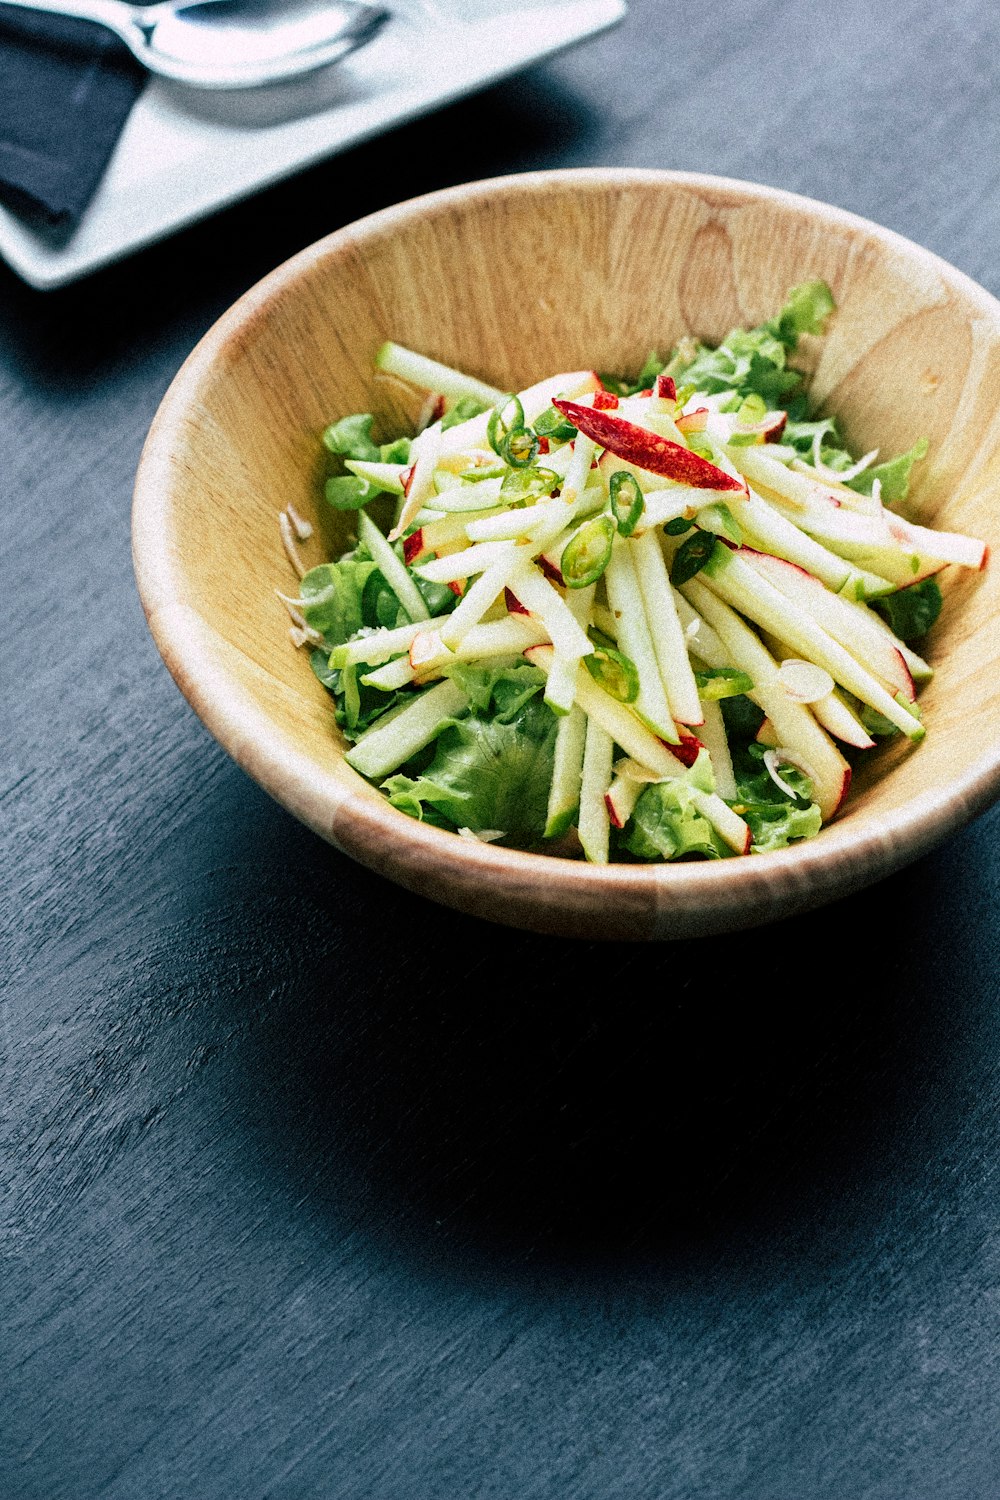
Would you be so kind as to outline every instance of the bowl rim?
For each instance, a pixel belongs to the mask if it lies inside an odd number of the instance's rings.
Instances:
[[[177,371],[150,426],[136,475],[132,512],[132,545],[136,581],[150,631],[178,687],[215,738],[259,785],[323,837],[372,868],[384,870],[386,841],[393,845],[393,878],[418,890],[426,871],[450,865],[456,889],[467,879],[533,888],[545,882],[545,906],[596,906],[612,893],[649,904],[651,894],[666,937],[674,909],[679,932],[692,932],[698,910],[728,908],[727,927],[765,922],[772,901],[783,912],[804,908],[872,883],[921,855],[1000,797],[1000,737],[945,789],[922,791],[891,812],[867,814],[862,829],[835,820],[814,838],[757,859],[606,866],[479,843],[419,822],[391,807],[361,776],[343,767],[339,746],[328,770],[320,767],[257,706],[253,697],[220,667],[197,610],[183,603],[185,571],[167,540],[172,481],[171,461],[194,401],[226,345],[317,261],[412,222],[479,199],[566,189],[605,191],[609,187],[693,188],[728,201],[769,201],[868,236],[923,264],[1000,330],[1000,301],[948,262],[895,232],[843,209],[782,189],[709,174],[654,169],[586,167],[513,174],[466,183],[405,200],[339,228],[290,257],[245,292],[205,333]],[[750,903],[763,903],[743,922],[737,917]],[[722,924],[716,919],[702,929],[717,932]]]

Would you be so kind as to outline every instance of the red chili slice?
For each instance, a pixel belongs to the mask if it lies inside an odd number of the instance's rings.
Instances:
[[[572,401],[556,399],[553,404],[578,430],[615,455],[639,467],[695,488],[746,492],[746,487],[713,464],[679,444],[653,433],[609,412],[597,410]]]
[[[611,410],[616,409],[619,405],[619,398],[613,393],[601,390],[595,393],[593,400],[593,410]]]

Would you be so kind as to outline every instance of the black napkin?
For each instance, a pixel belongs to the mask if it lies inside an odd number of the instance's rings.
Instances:
[[[146,74],[121,41],[103,27],[39,12],[17,10],[0,4],[0,200],[35,226],[49,226],[67,236],[77,224],[96,189],[130,111],[143,86]]]

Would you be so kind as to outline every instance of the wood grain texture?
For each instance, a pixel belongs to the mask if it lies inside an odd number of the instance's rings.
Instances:
[[[411,888],[469,912],[540,931],[620,938],[680,937],[738,928],[790,914],[876,880],[934,845],[1000,794],[1000,581],[994,569],[956,586],[933,638],[932,658],[943,667],[921,700],[930,733],[917,752],[882,751],[862,767],[845,811],[818,839],[762,858],[660,867],[599,867],[464,842],[400,815],[345,765],[327,694],[287,644],[287,623],[272,590],[291,578],[278,541],[276,514],[289,500],[317,523],[310,562],[344,551],[351,521],[322,504],[318,433],[333,416],[374,408],[383,438],[399,429],[391,391],[372,377],[374,351],[387,337],[511,390],[563,368],[634,369],[651,346],[668,347],[685,333],[718,343],[731,326],[760,323],[802,279],[828,280],[840,310],[828,337],[805,341],[801,362],[857,449],[905,450],[923,433],[933,454],[912,495],[913,516],[1000,542],[1000,305],[961,274],[890,232],[792,195],[702,176],[590,170],[504,179],[452,190],[375,215],[304,252],[249,293],[200,344],[173,385],[152,429],[137,480],[133,524],[137,575],[150,626],[173,674],[205,722],[257,781],[317,831],[357,859]]]
[[[0,732],[0,1385],[0,1495],[17,1500],[669,1500],[995,1500],[1000,1491],[1000,1275],[996,1165],[1000,1157],[1000,807],[882,884],[761,932],[668,944],[604,944],[514,932],[421,899],[338,853],[256,788],[184,705],[148,634],[133,584],[128,502],[143,440],[165,390],[192,347],[241,293],[305,245],[398,199],[479,177],[564,165],[667,167],[759,180],[841,205],[921,242],[1000,295],[996,12],[986,1],[808,4],[803,0],[732,0],[723,10],[634,0],[625,26],[590,46],[315,170],[75,289],[37,297],[0,268]]]

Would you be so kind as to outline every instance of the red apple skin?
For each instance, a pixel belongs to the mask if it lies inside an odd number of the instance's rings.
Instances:
[[[560,586],[564,586],[564,579],[560,569],[543,553],[536,560],[537,564],[541,569],[544,575],[552,582]]]
[[[713,464],[682,446],[636,425],[611,412],[595,410],[575,402],[558,399],[553,403],[578,429],[598,444],[639,467],[695,488],[747,493],[745,484],[729,476]]]
[[[647,388],[636,393],[637,397],[644,398],[651,397],[653,394],[653,388]]]
[[[787,412],[782,412],[776,422],[765,430],[764,434],[765,442],[778,442],[783,434],[787,421]]]
[[[657,377],[656,386],[656,395],[661,398],[665,399],[676,400],[677,391],[675,382],[672,377],[662,374]]]
[[[609,792],[605,794],[604,800],[612,826],[620,830],[624,825],[620,820],[615,805],[614,800]]]
[[[852,771],[849,765],[844,769],[841,792],[831,817],[835,817],[842,807],[846,799],[851,785]]]
[[[738,551],[763,561],[764,565],[760,570],[766,578],[769,573],[777,573],[782,571],[795,573],[808,582],[808,587],[814,590],[823,590],[825,586],[816,578],[800,565],[753,548],[743,546]],[[908,701],[916,702],[916,688],[908,666],[904,658],[897,648],[891,646],[890,655],[894,660],[900,679],[899,688]],[[883,675],[885,675],[885,663],[883,663]]]
[[[460,599],[464,592],[464,583],[459,580],[451,580],[446,586]]]
[[[508,586],[505,590],[505,601],[508,612],[528,616],[530,612],[517,598]]]
[[[592,409],[597,410],[611,410],[616,409],[619,405],[619,398],[612,393],[603,390],[595,393],[593,401]]]
[[[403,486],[404,498],[408,498],[416,465],[412,464],[399,475]]]
[[[679,745],[671,745],[665,741],[661,741],[670,752],[686,767],[692,766],[695,762],[699,753],[703,747],[702,742],[695,736],[685,733],[683,728],[679,727],[679,731],[681,738]]]
[[[408,652],[408,658],[411,666],[416,670],[424,666],[436,655],[433,646],[428,648],[426,636],[437,633],[429,631],[418,634],[411,643]]]
[[[420,528],[403,539],[404,562],[408,567],[422,556],[425,550],[423,540],[423,530]]]

